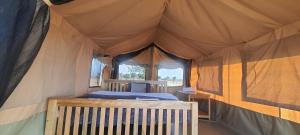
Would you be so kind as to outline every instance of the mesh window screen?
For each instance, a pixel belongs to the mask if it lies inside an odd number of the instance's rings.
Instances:
[[[221,57],[218,58],[210,59],[203,61],[198,64],[198,74],[197,89],[203,91],[220,95],[222,95],[222,75],[223,65],[223,61]]]
[[[31,65],[40,48],[48,30],[49,26],[49,10],[47,5],[41,0],[5,0],[0,2],[0,66],[0,105],[2,106],[6,100],[10,95],[21,80]]]
[[[114,79],[118,78],[119,72],[119,66],[120,64],[139,65],[145,68],[146,72],[146,80],[157,80],[157,72],[158,68],[156,67],[173,68],[171,69],[178,68],[183,68],[184,73],[183,71],[184,76],[183,77],[184,81],[183,84],[188,87],[190,86],[190,79],[191,69],[190,71],[191,65],[191,60],[178,57],[172,54],[165,51],[154,44],[152,44],[148,46],[139,50],[125,54],[122,54],[117,56],[113,58],[113,65],[114,69],[112,73],[112,78]]]
[[[290,37],[270,44],[255,48],[249,49],[244,52],[242,52],[243,56],[243,98],[248,101],[270,105],[300,110],[300,45],[299,47],[300,39],[300,35]]]

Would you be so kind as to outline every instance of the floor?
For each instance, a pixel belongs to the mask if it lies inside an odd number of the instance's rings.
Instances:
[[[199,124],[199,131],[198,129],[199,135],[238,135],[238,134],[231,130],[215,122],[213,122],[205,120],[199,120],[198,126]]]

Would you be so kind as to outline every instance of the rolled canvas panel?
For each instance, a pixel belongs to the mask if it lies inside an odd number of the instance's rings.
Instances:
[[[220,95],[222,95],[223,91],[223,80],[222,82],[223,74],[223,61],[222,57],[217,57],[219,58],[212,58],[201,61],[198,65],[198,76],[197,87],[199,90],[208,92]]]

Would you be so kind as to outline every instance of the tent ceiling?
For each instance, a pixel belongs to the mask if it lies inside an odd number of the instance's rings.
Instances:
[[[115,55],[139,49],[153,42],[170,52],[186,58],[196,58],[208,55],[223,48],[241,45],[265,35],[287,25],[300,21],[300,0],[274,0],[270,1],[254,0],[159,0],[113,0],[109,1],[95,0],[77,0],[63,5],[52,6],[53,10],[61,15],[72,25],[87,36],[93,40],[108,53]]]

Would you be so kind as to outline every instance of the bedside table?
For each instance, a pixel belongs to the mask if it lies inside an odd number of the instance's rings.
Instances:
[[[198,118],[204,118],[210,120],[211,118],[211,102],[210,95],[199,93],[191,91],[185,91],[179,90],[181,91],[177,91],[177,93],[182,95],[186,96],[189,102],[191,101],[195,101],[196,99],[207,100],[208,102],[208,112],[204,112],[199,110],[198,113]]]

